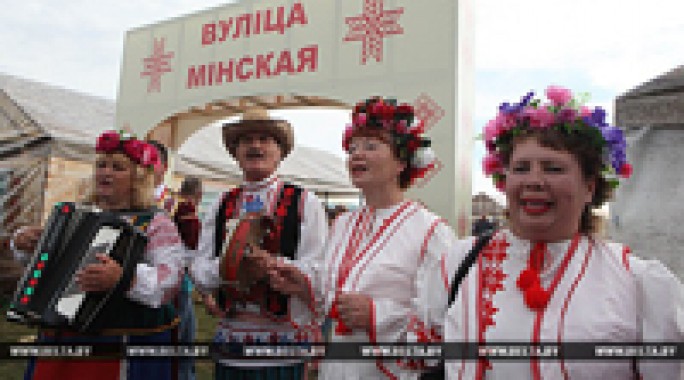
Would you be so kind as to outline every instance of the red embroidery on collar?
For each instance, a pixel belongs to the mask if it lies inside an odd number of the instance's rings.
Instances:
[[[361,219],[357,220],[357,224],[348,244],[344,255],[338,269],[337,287],[338,291],[342,289],[347,280],[351,270],[355,267],[368,251],[378,240],[384,234],[387,229],[412,202],[405,202],[401,206],[396,209],[389,217],[385,219],[380,227],[368,242],[362,250],[359,250],[361,240],[362,240],[363,229],[359,228]],[[369,211],[368,217],[371,216]]]

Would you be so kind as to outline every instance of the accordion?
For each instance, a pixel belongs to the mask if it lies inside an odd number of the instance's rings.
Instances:
[[[95,208],[69,203],[59,203],[54,207],[38,243],[36,250],[19,283],[7,313],[7,319],[16,322],[50,328],[64,328],[82,332],[97,331],[100,318],[108,313],[116,313],[111,301],[124,296],[130,282],[123,279],[130,279],[135,272],[136,264],[142,261],[147,241],[146,235],[138,228],[125,219],[123,213],[102,211]],[[82,292],[76,282],[76,273],[87,265],[97,262],[96,253],[106,254],[119,263],[123,269],[122,280],[111,290],[104,292]],[[127,214],[131,217],[151,218],[153,214],[148,211],[143,215]]]

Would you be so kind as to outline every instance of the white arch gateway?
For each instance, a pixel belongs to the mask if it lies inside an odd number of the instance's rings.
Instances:
[[[410,196],[419,199],[450,222],[462,236],[467,233],[470,216],[473,82],[473,15],[470,0],[244,0],[236,3],[214,8],[129,31],[126,37],[117,105],[116,128],[127,128],[140,135],[154,135],[176,150],[196,130],[214,121],[241,113],[249,106],[262,106],[270,109],[314,106],[351,107],[359,100],[375,95],[395,97],[416,107],[417,117],[425,121],[441,166],[431,181],[412,190]]]

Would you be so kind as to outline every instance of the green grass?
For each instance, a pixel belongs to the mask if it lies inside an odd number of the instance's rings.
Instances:
[[[8,322],[5,318],[5,314],[8,306],[8,301],[3,298],[0,310],[0,341],[4,343],[9,342],[19,342],[19,338],[30,336],[36,334],[37,329],[33,328],[29,328],[23,325]],[[215,326],[219,320],[207,314],[202,305],[195,305],[195,313],[198,328],[196,334],[196,340],[203,342],[211,341],[213,337]],[[26,367],[26,360],[0,360],[0,380],[10,380],[23,379],[23,375]],[[213,380],[214,366],[211,360],[196,361],[196,378],[199,380]]]
[[[195,316],[197,324],[196,340],[200,342],[208,342],[212,340],[218,320],[217,318],[207,314],[203,305],[199,304],[195,304]],[[196,376],[197,380],[210,380],[214,378],[214,363],[210,360],[203,360],[199,361],[196,361],[195,370],[196,368]]]
[[[9,302],[5,300],[0,300],[3,304],[0,308],[0,342],[18,342],[20,338],[35,335],[37,330],[18,324],[6,321],[5,314]],[[197,323],[196,340],[199,342],[209,342],[212,340],[218,319],[207,314],[203,305],[199,304],[195,304],[195,315]],[[0,380],[10,380],[23,379],[23,375],[26,367],[26,360],[0,360]],[[212,380],[214,375],[214,364],[210,359],[196,361],[196,376],[197,380]],[[316,373],[312,371],[309,375],[309,379],[316,380]]]
[[[9,301],[3,297],[0,301],[2,303],[2,307],[0,307],[0,341],[4,343],[7,342],[18,342],[23,337],[31,336],[36,334],[36,329],[27,327],[22,325],[6,321],[5,316]],[[22,379],[26,365],[26,360],[0,360],[0,380],[9,380]]]

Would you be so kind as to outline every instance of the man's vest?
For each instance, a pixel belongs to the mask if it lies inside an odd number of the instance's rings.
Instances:
[[[293,184],[285,183],[278,197],[274,213],[270,216],[274,219],[274,228],[264,239],[263,248],[271,253],[294,260],[296,251],[300,238],[300,226],[301,222],[300,207],[300,202],[303,189]],[[267,280],[261,280],[251,287],[248,298],[237,294],[233,289],[221,290],[218,296],[219,304],[226,308],[236,302],[247,302],[256,303],[266,307],[269,312],[278,318],[288,315],[288,304],[289,296],[280,293],[270,288]],[[226,221],[238,217],[239,211],[235,209],[242,190],[239,186],[223,194],[216,218],[215,243],[215,256],[220,256],[224,238]]]

